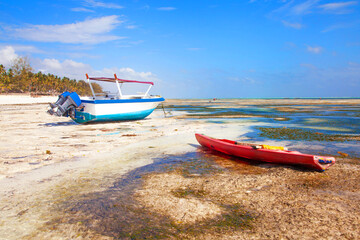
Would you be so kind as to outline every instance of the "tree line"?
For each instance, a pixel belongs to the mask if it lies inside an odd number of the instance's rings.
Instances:
[[[92,95],[91,90],[88,83],[83,80],[70,79],[67,77],[62,77],[62,78],[52,74],[45,74],[41,72],[34,73],[27,57],[18,57],[13,62],[10,68],[7,69],[0,63],[0,93],[28,93],[32,95],[55,95],[65,92],[63,91],[76,92],[82,96]],[[95,92],[101,92],[102,90],[101,86],[95,83],[92,83]]]

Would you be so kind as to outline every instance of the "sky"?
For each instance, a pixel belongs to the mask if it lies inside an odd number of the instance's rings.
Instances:
[[[150,93],[162,95],[166,98],[286,98],[309,97],[360,97],[360,0],[335,1],[317,0],[298,1],[294,0],[137,0],[108,1],[88,0],[0,0],[0,63],[8,69],[17,57],[28,57],[35,72],[50,73],[79,80],[85,79],[85,75],[101,77],[112,77],[115,72],[119,78],[152,81],[156,84]]]

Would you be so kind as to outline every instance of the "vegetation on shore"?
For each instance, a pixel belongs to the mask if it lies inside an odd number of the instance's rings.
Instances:
[[[76,91],[80,95],[91,95],[91,90],[88,84],[83,80],[78,81],[74,79],[70,79],[67,77],[61,77],[51,74],[45,74],[39,71],[38,73],[34,73],[32,68],[27,57],[18,57],[13,63],[11,67],[7,69],[0,63],[0,93],[28,93],[34,95],[56,95],[66,91],[72,92]],[[92,82],[95,92],[101,92],[102,90],[101,86]]]

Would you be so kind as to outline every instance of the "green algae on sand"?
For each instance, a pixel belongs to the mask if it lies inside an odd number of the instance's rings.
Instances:
[[[296,128],[278,127],[256,127],[261,131],[260,136],[272,139],[291,140],[295,140],[318,141],[336,141],[340,142],[349,141],[360,141],[359,136],[350,135],[336,134],[330,134],[324,133],[303,129]]]

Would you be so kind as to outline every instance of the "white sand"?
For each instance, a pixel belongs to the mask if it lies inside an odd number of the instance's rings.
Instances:
[[[30,95],[22,94],[7,94],[3,95],[0,95],[0,105],[5,105],[24,104],[29,104],[44,103],[55,102],[58,97],[56,96],[47,96],[31,97]]]
[[[0,139],[0,197],[0,239],[15,239],[31,237],[33,233],[38,233],[45,222],[52,217],[49,207],[58,202],[58,193],[66,189],[67,195],[70,191],[76,199],[77,194],[96,191],[109,186],[121,175],[132,169],[151,163],[155,157],[159,157],[165,154],[173,154],[196,150],[197,143],[194,136],[194,132],[205,132],[230,138],[234,138],[246,130],[246,126],[236,126],[237,131],[223,131],[231,125],[226,126],[216,125],[211,127],[203,121],[178,120],[169,116],[165,118],[162,110],[156,110],[146,120],[126,122],[105,123],[89,125],[80,125],[75,123],[69,118],[51,116],[46,113],[48,107],[46,103],[51,98],[33,98],[21,96],[2,96],[0,108],[0,126],[1,130]],[[56,239],[60,236],[50,237]]]

